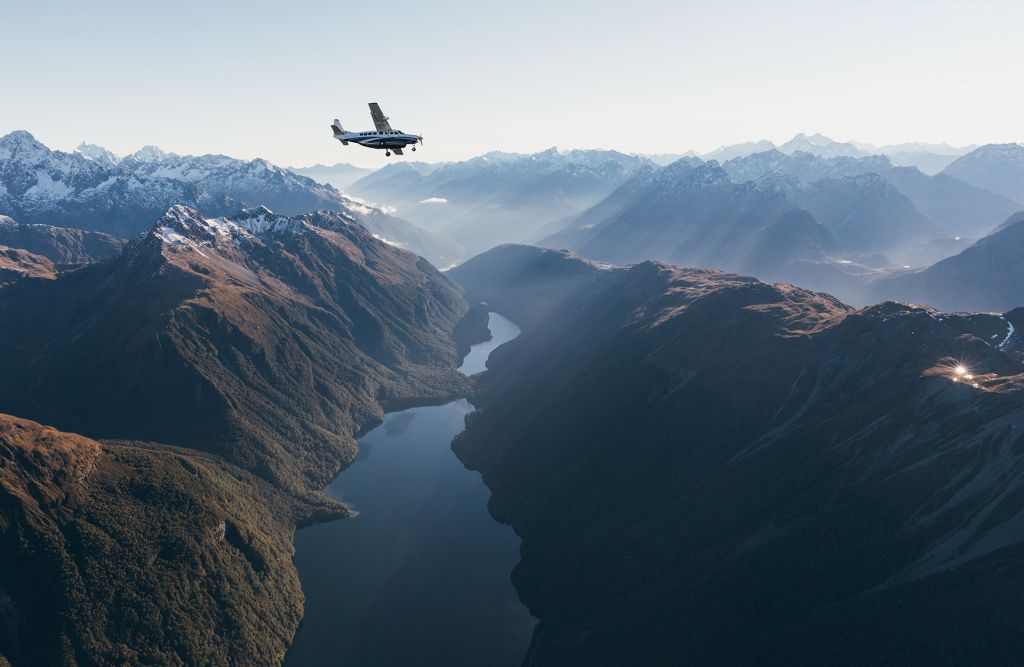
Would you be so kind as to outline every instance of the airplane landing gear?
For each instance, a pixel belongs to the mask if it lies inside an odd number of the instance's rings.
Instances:
[[[414,152],[416,151],[416,147],[414,145],[412,148],[413,153]]]
[[[391,152],[390,151],[386,151],[385,155],[387,156],[385,157],[389,157],[391,156]]]

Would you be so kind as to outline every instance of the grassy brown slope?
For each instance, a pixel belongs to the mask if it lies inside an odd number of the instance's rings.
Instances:
[[[52,262],[46,258],[21,249],[8,247],[0,244],[0,287],[16,282],[27,277],[34,277],[48,279],[56,278],[56,271]]]

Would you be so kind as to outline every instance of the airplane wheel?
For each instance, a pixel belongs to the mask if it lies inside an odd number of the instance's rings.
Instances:
[[[385,153],[386,157],[390,157],[392,152],[388,151]]]
[[[416,151],[416,147],[414,145],[412,148],[413,153],[414,152]]]

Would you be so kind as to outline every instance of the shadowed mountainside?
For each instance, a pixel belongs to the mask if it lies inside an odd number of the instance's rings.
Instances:
[[[45,225],[35,225],[21,224],[6,216],[0,216],[0,244],[24,250],[46,258],[55,264],[83,264],[97,261],[119,254],[126,242],[109,234]]]
[[[949,664],[969,660],[1008,665],[1024,647],[1018,604],[1024,578],[1019,562],[1024,549],[1024,462],[1021,458],[1024,364],[1012,326],[1024,327],[1024,309],[1003,315],[947,315],[891,302],[856,311],[823,294],[740,276],[647,262],[625,269],[600,270],[570,256],[521,248],[499,248],[453,272],[472,298],[522,316],[523,335],[493,353],[465,432],[453,445],[463,462],[482,473],[493,493],[491,511],[523,536],[522,560],[512,578],[539,623],[526,665],[670,665],[683,656],[693,664]],[[530,265],[582,275],[536,307],[522,301],[534,277]],[[490,263],[503,265],[512,282],[476,280]]]

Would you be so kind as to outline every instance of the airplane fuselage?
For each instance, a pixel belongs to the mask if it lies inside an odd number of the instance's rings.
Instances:
[[[334,136],[343,143],[352,142],[369,148],[382,149],[400,149],[410,145],[415,145],[423,139],[419,136],[398,131],[386,132],[367,131],[363,132],[344,132]]]

